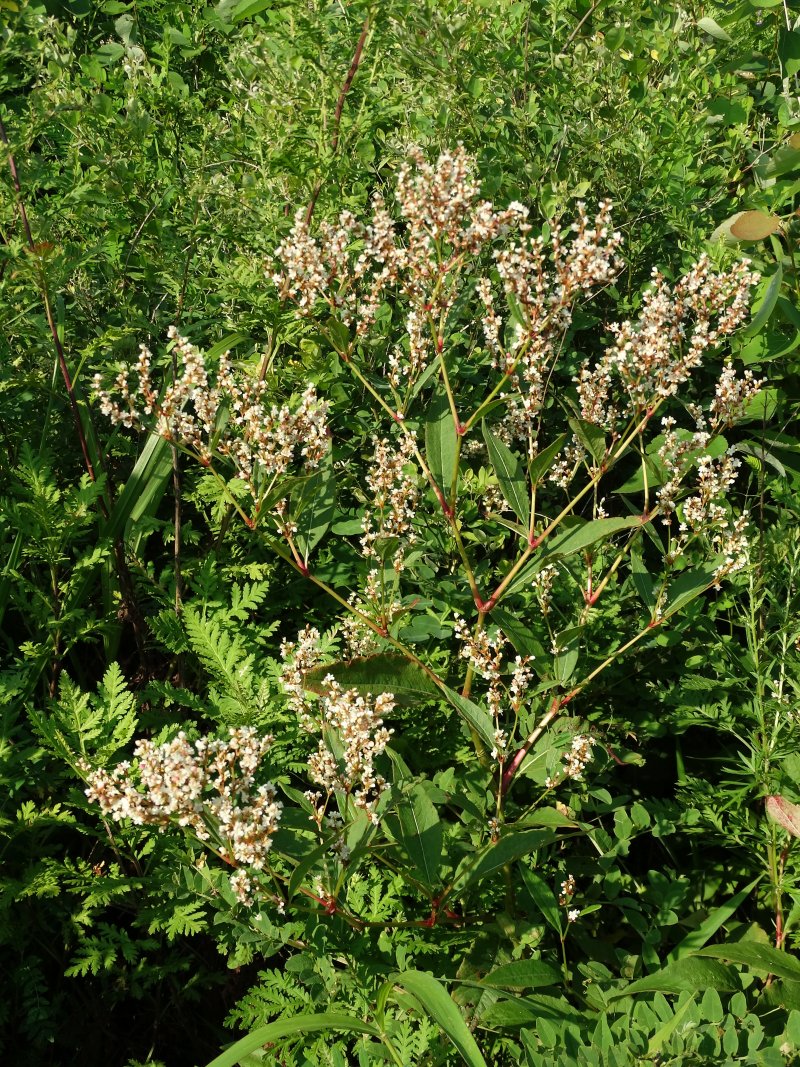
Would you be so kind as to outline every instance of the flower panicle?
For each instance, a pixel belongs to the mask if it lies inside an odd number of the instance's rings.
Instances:
[[[115,424],[131,428],[150,426],[162,437],[187,447],[205,466],[210,464],[215,452],[231,460],[255,499],[262,479],[284,474],[294,462],[310,470],[318,467],[330,449],[327,421],[328,403],[318,397],[313,383],[308,385],[295,405],[267,405],[264,380],[233,371],[228,351],[221,356],[216,375],[211,378],[204,353],[170,326],[169,338],[173,343],[180,371],[159,395],[152,384],[152,352],[142,344],[133,372],[121,371],[110,388],[105,388],[101,374],[95,375],[94,386],[102,412]]]
[[[283,806],[272,781],[257,784],[258,771],[273,741],[272,735],[261,735],[252,727],[231,728],[226,739],[203,737],[191,742],[183,730],[171,740],[159,746],[144,738],[136,741],[133,764],[125,760],[112,770],[88,769],[86,797],[117,822],[128,818],[136,825],[155,825],[163,830],[172,823],[190,830],[201,841],[210,844],[227,863],[237,868],[230,882],[240,902],[251,903],[253,884],[250,871],[263,871],[280,820]]]

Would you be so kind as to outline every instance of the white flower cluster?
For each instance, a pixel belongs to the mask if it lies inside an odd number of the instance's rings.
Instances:
[[[614,341],[594,367],[585,364],[577,380],[582,417],[588,421],[613,431],[620,419],[640,418],[650,406],[667,396],[673,396],[701,364],[704,353],[723,337],[733,332],[747,315],[750,291],[759,278],[744,260],[727,273],[715,274],[707,257],[703,256],[672,289],[661,273],[654,269],[652,288],[644,295],[642,311],[637,321],[611,325]],[[728,382],[726,399],[718,392],[718,416],[726,420],[732,415],[739,400],[744,400],[751,393],[750,376],[746,376],[744,384],[737,389]],[[612,396],[615,378],[621,382],[623,389]]]
[[[561,883],[559,897],[559,905],[565,907],[569,904],[576,891],[576,881],[573,875],[569,874],[565,878]]]
[[[306,794],[315,806],[317,824],[321,826],[328,800],[335,790],[344,792],[376,821],[375,806],[387,783],[374,771],[374,759],[384,751],[393,731],[383,726],[383,715],[391,715],[395,707],[394,694],[362,695],[355,689],[344,690],[331,674],[322,681],[322,692],[315,709],[310,706],[305,689],[305,676],[319,661],[319,632],[308,625],[295,642],[284,642],[280,648],[284,662],[280,679],[289,696],[289,705],[298,714],[302,726],[319,737],[317,752],[308,757],[310,779],[325,790],[325,795],[313,791]]]
[[[531,225],[523,220],[518,227],[523,237],[494,252],[495,265],[507,296],[519,309],[513,339],[507,349],[502,345],[502,324],[496,311],[490,281],[485,277],[478,282],[477,291],[484,308],[482,320],[485,340],[493,356],[494,365],[505,373],[519,396],[522,414],[526,424],[524,435],[519,425],[515,434],[520,438],[531,437],[535,418],[543,403],[546,386],[564,334],[571,324],[574,304],[577,297],[610,282],[619,270],[618,252],[622,242],[621,235],[611,229],[611,201],[602,201],[593,222],[589,220],[584,203],[577,204],[578,219],[571,227],[572,239],[568,244],[563,240],[561,227],[553,220],[549,225],[549,238],[530,236]]]
[[[498,212],[489,201],[480,199],[480,187],[474,176],[474,164],[461,145],[452,152],[442,153],[434,166],[428,163],[419,149],[409,149],[409,160],[399,169],[396,192],[402,224],[403,242],[381,195],[374,198],[371,222],[363,226],[348,212],[342,212],[336,225],[322,223],[318,238],[311,237],[302,209],[296,214],[293,229],[274,253],[283,268],[272,276],[282,297],[295,300],[299,315],[310,315],[320,301],[324,303],[361,337],[368,332],[389,287],[397,286],[410,305],[406,318],[408,349],[398,348],[389,355],[389,379],[395,388],[418,378],[435,353],[436,330],[433,324],[450,310],[454,298],[449,279],[458,273],[466,256],[473,256],[505,230],[527,217],[527,209],[517,202]]]
[[[697,460],[697,484],[695,493],[680,504],[681,519],[677,536],[670,541],[668,561],[673,562],[684,553],[687,546],[694,537],[703,536],[707,538],[713,551],[723,557],[714,574],[716,584],[723,577],[742,569],[748,561],[749,543],[747,537],[748,517],[746,513],[733,519],[721,501],[733,483],[741,463],[728,452],[716,459],[702,454]],[[666,522],[670,523],[676,506],[675,501],[680,474],[675,474],[659,490],[658,501]]]
[[[308,766],[311,779],[324,790],[328,797],[335,791],[341,791],[352,797],[356,805],[369,814],[373,822],[377,822],[375,808],[380,795],[387,787],[387,782],[374,771],[374,759],[383,752],[393,731],[383,726],[383,715],[391,715],[395,707],[394,694],[384,693],[373,698],[371,694],[361,695],[354,689],[344,690],[330,674],[324,681],[326,692],[320,699],[319,707],[320,717],[319,727],[321,735],[317,751],[309,757]],[[332,729],[339,744],[332,746],[325,733]]]
[[[231,728],[227,739],[201,738],[191,743],[184,732],[158,747],[145,738],[135,742],[134,763],[122,762],[110,772],[102,768],[89,773],[86,796],[116,821],[128,819],[139,825],[154,825],[164,828],[172,823],[190,829],[200,841],[207,842],[222,858],[235,867],[262,871],[281,817],[282,805],[271,782],[256,785],[256,776],[274,738],[259,734],[251,727]],[[230,882],[240,901],[250,901],[251,880],[247,872],[239,869]]]
[[[310,732],[315,729],[315,724],[308,714],[308,707],[306,697],[305,680],[307,673],[319,664],[321,636],[319,630],[307,624],[304,630],[299,632],[295,642],[283,641],[280,648],[280,652],[283,663],[280,675],[281,682],[289,698],[288,705],[298,716],[302,727]]]
[[[210,464],[214,451],[231,459],[255,498],[263,478],[283,474],[295,460],[310,468],[316,468],[329,450],[326,402],[318,399],[314,386],[309,384],[294,407],[265,404],[266,383],[259,378],[235,375],[227,352],[220,359],[216,379],[212,385],[204,354],[171,326],[168,337],[174,342],[181,372],[160,396],[153,386],[151,373],[152,353],[142,344],[135,369],[136,385],[127,371],[119,373],[111,390],[104,389],[101,375],[95,375],[94,384],[102,411],[113,423],[131,427],[153,422],[157,433],[190,449],[204,465]]]
[[[583,772],[593,758],[593,749],[597,743],[593,736],[577,734],[573,736],[570,749],[562,756],[564,767],[562,776],[557,778],[548,777],[545,781],[546,788],[551,789],[556,787],[561,782],[566,779],[582,780]]]
[[[532,585],[535,594],[541,611],[545,617],[549,614],[552,598],[552,587],[558,572],[557,564],[546,564],[533,576]]]
[[[403,435],[396,449],[388,439],[373,439],[374,457],[367,478],[367,484],[372,495],[371,507],[365,511],[362,522],[363,532],[361,544],[364,557],[376,558],[378,554],[376,547],[377,543],[396,537],[399,541],[393,557],[393,566],[398,573],[403,569],[406,549],[416,538],[412,525],[418,497],[417,482],[406,471],[406,467],[413,462],[414,446],[414,435],[410,432]]]
[[[402,610],[402,603],[389,594],[382,580],[383,572],[374,567],[367,576],[363,593],[355,591],[348,597],[348,604],[362,616],[366,615],[384,629],[388,629],[389,623],[396,614]],[[343,618],[340,624],[346,659],[351,660],[370,655],[381,647],[375,632],[362,617],[353,613]]]
[[[516,656],[508,685],[503,682],[503,649],[506,642],[501,631],[497,630],[493,637],[484,628],[473,634],[463,618],[457,615],[454,620],[456,636],[461,644],[461,656],[469,661],[476,673],[488,683],[487,704],[495,722],[494,743],[491,758],[503,763],[507,753],[509,738],[507,731],[500,727],[504,700],[506,698],[515,715],[520,710],[533,680],[532,657]]]

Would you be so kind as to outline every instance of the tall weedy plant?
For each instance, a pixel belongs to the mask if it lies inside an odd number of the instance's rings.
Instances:
[[[268,548],[335,601],[342,613],[337,640],[310,625],[281,647],[287,708],[313,736],[305,794],[265,771],[271,739],[238,727],[223,741],[180,733],[162,745],[138,741],[134,761],[110,770],[84,768],[90,796],[111,816],[157,827],[179,824],[229,867],[231,903],[336,915],[353,928],[481,924],[494,892],[514,910],[512,863],[530,855],[540,867],[562,839],[582,832],[564,801],[583,776],[601,737],[579,717],[579,697],[601,673],[746,562],[746,521],[725,501],[739,465],[723,438],[761,384],[727,364],[709,392],[704,364],[743,320],[756,276],[744,262],[717,274],[705,257],[673,285],[656,270],[637,319],[609,326],[605,348],[590,336],[591,358],[576,353],[585,305],[598,294],[611,297],[622,244],[605,201],[592,218],[579,203],[574,224],[536,226],[522,203],[499,209],[481,197],[472,162],[460,147],[431,164],[416,150],[399,169],[394,202],[376,195],[366,222],[346,212],[312,233],[303,208],[277,251],[272,283],[317,330],[371,407],[375,426],[369,446],[344,433],[345,412],[310,383],[300,396],[280,401],[273,368],[236,369],[227,354],[212,368],[195,344],[171,331],[179,372],[166,388],[154,385],[153,356],[144,345],[134,373],[123,369],[111,389],[95,383],[102,410],[116,423],[160,434],[208,469],[231,508]],[[456,709],[471,741],[473,760],[452,757],[431,784],[392,749],[407,705]],[[383,924],[358,913],[347,896],[356,870],[373,867],[403,885],[398,916]],[[324,564],[327,543],[344,538],[359,585],[342,589]],[[639,621],[609,633],[602,603],[610,593],[639,602]],[[558,903],[570,923],[578,919],[575,879],[563,869]],[[309,818],[291,817],[291,846],[279,845],[287,803]],[[568,968],[562,923],[558,956]]]

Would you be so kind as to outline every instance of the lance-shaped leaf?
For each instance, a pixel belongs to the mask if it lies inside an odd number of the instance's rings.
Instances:
[[[393,789],[392,794],[396,809],[396,816],[385,818],[384,824],[406,852],[413,866],[415,879],[431,890],[440,882],[438,876],[443,844],[443,829],[439,815],[428,794],[420,783],[416,783],[409,790]]]
[[[681,959],[654,973],[631,983],[623,989],[610,992],[607,996],[611,1000],[638,993],[659,991],[665,993],[700,992],[708,988],[726,991],[734,991],[740,988],[741,982],[735,970],[714,960],[701,959],[695,956]]]
[[[323,537],[334,517],[335,511],[336,495],[335,478],[332,465],[328,457],[328,462],[308,478],[302,481],[298,490],[292,497],[292,513],[297,529],[296,538],[298,546],[306,562],[312,551]]]
[[[521,960],[508,963],[497,968],[481,980],[481,984],[496,987],[514,989],[534,988],[557,985],[563,981],[563,975],[560,969],[542,960]]]
[[[594,460],[598,463],[602,462],[607,452],[605,431],[601,427],[582,419],[570,418],[568,422],[576,438]]]
[[[531,462],[529,472],[531,483],[535,486],[546,476],[567,440],[567,434],[563,434],[558,437],[548,446],[540,451]]]
[[[380,1038],[380,1032],[377,1027],[361,1020],[341,1013],[329,1013],[299,1015],[287,1020],[278,1020],[254,1031],[238,1041],[208,1064],[207,1067],[235,1067],[248,1056],[268,1043],[274,1043],[286,1038],[297,1037],[303,1039],[309,1033],[329,1030],[350,1032],[366,1034],[376,1038]]]
[[[444,393],[437,393],[433,398],[425,425],[425,437],[426,459],[432,475],[443,494],[448,498],[455,470],[457,450],[457,433],[447,397]]]
[[[392,976],[391,980],[412,995],[427,1014],[433,1019],[456,1048],[464,1062],[470,1067],[488,1067],[470,1030],[466,1024],[458,1008],[440,982],[430,974],[417,971],[405,971]]]
[[[800,981],[800,961],[795,954],[780,950],[771,945],[753,941],[743,941],[734,943],[708,946],[699,950],[696,957],[711,957],[738,964],[760,973],[772,974],[779,978],[792,981]]]
[[[476,862],[470,861],[462,866],[454,880],[451,894],[458,895],[506,865],[530,853],[546,846],[556,840],[556,833],[547,829],[536,829],[519,832],[510,832],[479,854]]]
[[[520,520],[525,528],[530,528],[530,501],[525,471],[521,462],[502,441],[492,434],[484,421],[482,429],[490,460],[494,469],[503,497]]]
[[[374,655],[315,667],[305,675],[305,688],[311,692],[321,694],[327,691],[323,681],[329,674],[346,689],[355,689],[361,696],[369,693],[373,695],[390,692],[399,704],[413,704],[443,696],[441,690],[422,669],[399,654],[381,653]]]
[[[778,301],[783,279],[783,269],[779,262],[775,271],[766,282],[762,283],[763,289],[753,304],[752,319],[743,332],[744,337],[756,336],[762,329],[772,314]]]

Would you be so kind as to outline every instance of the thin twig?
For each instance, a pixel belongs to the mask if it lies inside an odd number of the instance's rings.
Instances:
[[[332,156],[335,156],[339,144],[341,119],[345,100],[360,64],[369,28],[369,15],[364,21],[352,60],[338,97],[334,117],[334,129],[331,141]],[[306,211],[305,220],[306,226],[310,223],[324,180],[320,178],[315,186]]]

